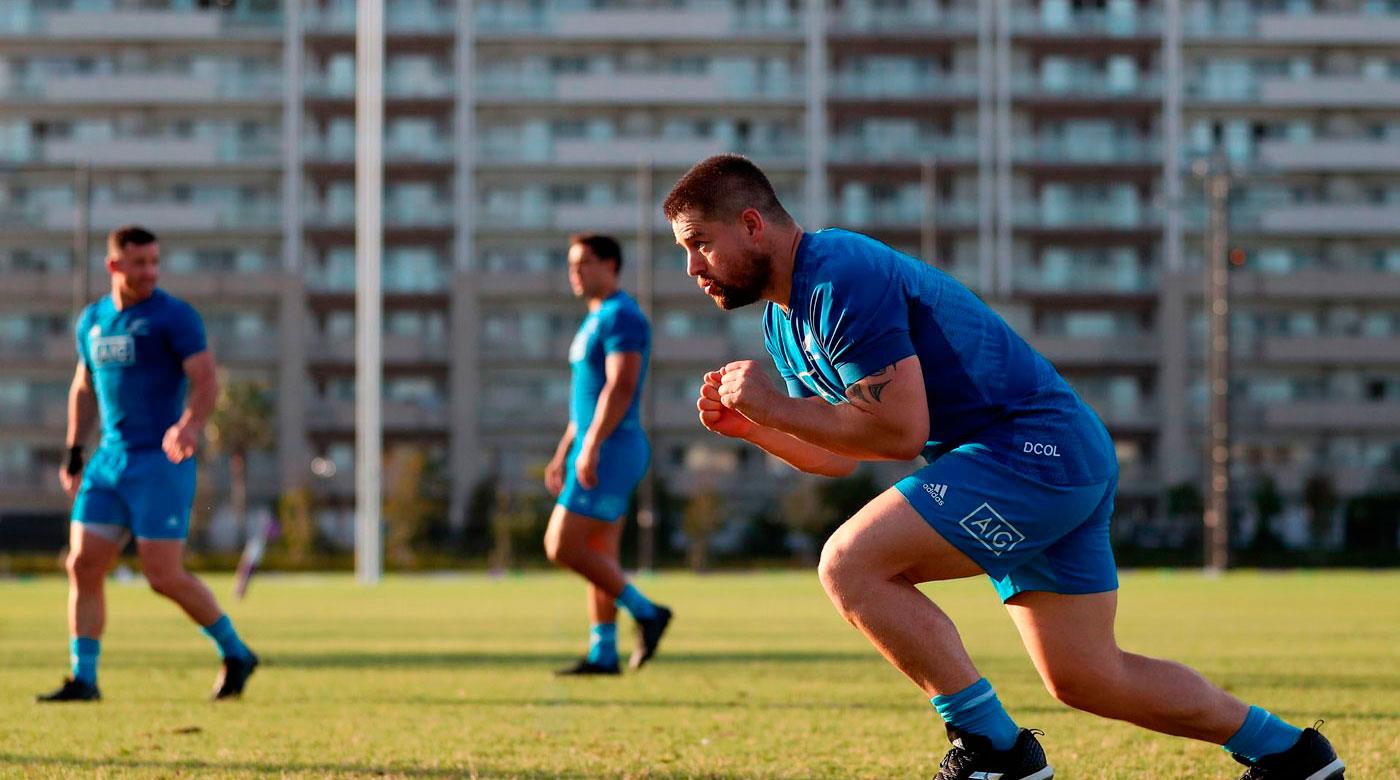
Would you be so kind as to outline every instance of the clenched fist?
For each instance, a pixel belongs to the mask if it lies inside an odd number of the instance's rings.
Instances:
[[[727,407],[721,401],[720,392],[722,369],[706,373],[697,404],[700,421],[705,428],[715,433],[734,438],[746,438],[755,428],[753,421],[736,411]]]

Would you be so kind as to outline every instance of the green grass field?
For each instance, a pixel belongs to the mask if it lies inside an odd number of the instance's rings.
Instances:
[[[701,576],[665,574],[640,581],[645,591],[676,608],[677,620],[660,657],[642,673],[620,679],[559,681],[549,673],[581,650],[586,632],[582,586],[565,575],[396,577],[368,590],[341,576],[265,577],[231,611],[243,634],[266,660],[242,702],[215,705],[204,701],[216,668],[215,650],[173,607],[137,583],[111,584],[101,681],[106,701],[96,705],[34,705],[33,694],[54,687],[66,668],[65,583],[56,577],[0,583],[0,776],[200,777],[759,778],[928,778],[946,746],[931,706],[832,611],[812,572]],[[1300,724],[1319,718],[1349,764],[1349,779],[1400,778],[1400,575],[1392,573],[1243,573],[1212,581],[1187,572],[1143,572],[1124,576],[1119,633],[1124,647],[1186,661],[1241,696]],[[956,620],[975,659],[1020,723],[1039,728],[1060,778],[1235,778],[1241,769],[1216,747],[1158,736],[1067,710],[1045,694],[989,584],[965,580],[928,589]],[[209,580],[222,599],[231,591],[228,577]]]

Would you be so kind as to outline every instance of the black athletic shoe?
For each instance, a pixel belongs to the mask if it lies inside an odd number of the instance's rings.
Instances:
[[[259,658],[250,651],[246,658],[234,657],[226,657],[223,661],[220,673],[216,679],[211,698],[215,700],[220,700],[240,697],[247,682],[259,664]]]
[[[655,616],[648,620],[636,620],[637,642],[637,647],[631,656],[629,664],[631,669],[636,670],[649,661],[657,651],[660,641],[672,618],[673,614],[669,608],[657,604]]]
[[[557,670],[554,676],[616,676],[621,674],[620,667],[616,662],[610,665],[598,664],[583,657],[574,665]]]
[[[978,735],[963,735],[948,727],[948,735],[954,746],[940,762],[940,769],[933,780],[1045,780],[1054,776],[1053,768],[1048,765],[1044,752],[1036,737],[1043,732],[1021,729],[1013,746],[1005,751],[994,751],[989,740]]]
[[[100,691],[96,685],[68,676],[61,687],[47,694],[36,695],[36,702],[98,701],[102,699]]]
[[[1341,780],[1344,776],[1344,763],[1336,754],[1331,744],[1316,728],[1322,724],[1320,720],[1314,727],[1305,729],[1295,744],[1288,750],[1262,757],[1256,762],[1250,762],[1238,756],[1234,756],[1236,760],[1249,767],[1240,780]]]

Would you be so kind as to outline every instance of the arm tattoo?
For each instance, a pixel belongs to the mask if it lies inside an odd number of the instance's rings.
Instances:
[[[862,402],[867,402],[864,392],[859,384],[855,384],[850,386],[847,390],[847,395],[850,400],[858,400]]]
[[[869,382],[869,378],[882,376],[897,369],[893,364],[870,373],[862,382],[868,382],[869,398],[876,403],[881,402],[881,396],[885,388],[894,380],[890,379],[882,382]],[[848,395],[862,401],[867,401],[866,394],[859,384],[851,386],[848,390]]]

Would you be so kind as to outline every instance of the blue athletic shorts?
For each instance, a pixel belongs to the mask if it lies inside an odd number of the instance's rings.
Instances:
[[[178,464],[171,463],[161,449],[132,451],[99,448],[84,470],[82,482],[73,505],[72,520],[99,534],[123,544],[125,534],[130,533],[139,539],[162,540],[184,540],[188,534],[190,512],[195,492],[196,476],[195,460],[190,458]]]
[[[585,490],[578,484],[573,468],[578,454],[578,439],[567,457],[565,484],[557,502],[567,510],[596,520],[615,521],[627,512],[632,493],[648,469],[650,458],[650,447],[645,435],[638,431],[617,431],[601,445],[597,473],[597,484],[593,490]]]
[[[1004,602],[1022,591],[1045,591],[1063,594],[1085,594],[1116,590],[1118,583],[1109,533],[1117,482],[1116,470],[1108,481],[1084,486],[1059,486],[1046,484],[1018,472],[973,449],[957,449],[946,454],[898,482],[895,486],[932,528],[986,571]]]

